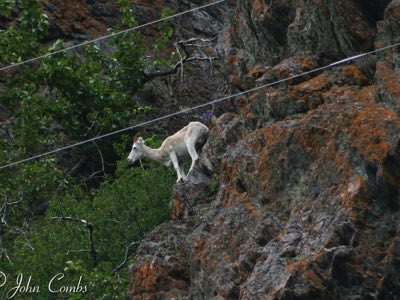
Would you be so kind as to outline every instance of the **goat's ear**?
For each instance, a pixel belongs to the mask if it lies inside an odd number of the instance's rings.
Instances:
[[[145,143],[142,137],[139,137],[137,140],[138,143],[143,143],[144,144]]]

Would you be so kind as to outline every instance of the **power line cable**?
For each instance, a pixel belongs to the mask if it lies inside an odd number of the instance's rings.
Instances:
[[[179,111],[156,118],[137,124],[124,128],[105,134],[94,137],[90,139],[66,146],[62,147],[40,154],[24,159],[1,166],[0,165],[0,170],[33,160],[69,149],[101,139],[127,131],[150,124],[195,110],[226,100],[244,95],[264,88],[276,85],[298,78],[334,67],[370,55],[393,48],[400,46],[400,42],[395,44],[364,53],[349,57],[318,68],[295,75],[253,88],[220,98]]]
[[[132,31],[136,30],[152,25],[156,24],[190,13],[209,7],[222,3],[227,0],[218,0],[218,1],[210,3],[197,7],[178,13],[143,24],[130,28],[117,32],[104,36],[97,38],[75,45],[68,47],[30,59],[16,63],[0,68],[0,72],[9,69],[42,59],[64,52],[75,49],[77,48],[104,40]]]

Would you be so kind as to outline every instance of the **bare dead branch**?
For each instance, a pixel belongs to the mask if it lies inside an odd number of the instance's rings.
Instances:
[[[183,75],[183,65],[186,63],[196,61],[203,61],[208,60],[211,64],[212,60],[220,58],[217,56],[213,56],[209,57],[202,52],[203,56],[195,55],[191,55],[186,47],[194,47],[198,49],[211,46],[211,42],[218,38],[216,37],[210,39],[196,38],[191,38],[187,40],[181,40],[174,43],[178,56],[179,54],[180,60],[170,67],[164,70],[146,69],[144,70],[143,75],[144,81],[150,81],[158,77],[161,77],[176,74],[179,69],[181,69],[181,78]],[[137,70],[124,66],[115,59],[109,57],[105,57],[109,62],[125,70],[130,71],[135,71]]]
[[[183,76],[183,57],[179,49],[179,47],[177,43],[175,43],[175,47],[178,54],[180,58],[181,76],[182,78]]]
[[[149,81],[158,77],[176,74],[178,69],[181,65],[182,64],[194,61],[206,61],[204,60],[211,61],[219,58],[217,57],[203,57],[195,56],[193,57],[187,58],[182,60],[182,62],[180,61],[173,66],[169,69],[165,70],[157,70],[145,73],[145,78],[148,82]]]
[[[1,259],[6,258],[9,262],[10,264],[14,264],[13,263],[10,258],[8,254],[8,253],[7,249],[3,246],[2,233],[2,228],[0,228],[0,257]]]
[[[7,227],[9,231],[13,233],[22,234],[27,233],[23,229],[15,226],[11,226],[8,222],[6,218],[6,209],[5,209],[1,218],[1,223]]]
[[[4,249],[2,251],[2,256],[4,256],[9,262],[9,263],[13,265],[13,263],[9,256],[7,251]]]
[[[68,249],[67,251],[66,249],[67,255],[70,253],[76,253],[89,252],[92,250],[88,249],[82,249],[76,250]]]
[[[10,202],[10,200],[13,200],[6,195],[2,193],[0,193],[0,196],[4,197],[6,200],[4,204],[5,205],[14,205],[21,202],[23,199],[23,197],[22,197],[18,200]]]
[[[67,173],[68,176],[75,176],[83,166],[85,164],[88,162],[89,158],[87,155],[83,155],[85,156],[81,157],[77,164],[72,167]]]
[[[181,43],[186,45],[190,45],[190,43],[197,42],[210,43],[214,41],[216,38],[217,40],[217,36],[214,37],[209,39],[197,38],[191,38],[187,40],[182,40],[177,43]],[[206,45],[200,45],[202,46],[206,46]],[[207,47],[208,46],[210,45],[207,45]]]
[[[8,223],[7,218],[7,211],[10,206],[20,203],[23,199],[23,197],[22,196],[19,200],[13,201],[6,195],[2,193],[0,193],[0,194],[5,200],[1,208],[0,209],[0,215],[1,215],[0,219],[0,223],[7,227],[10,232],[15,233],[22,234],[26,232],[21,228],[14,226],[12,226]]]
[[[61,221],[66,220],[70,221],[74,221],[79,222],[86,226],[87,222],[88,224],[87,220],[83,219],[75,218],[77,217],[68,216],[65,216],[61,217],[51,217],[51,219]]]
[[[33,251],[36,249],[31,245],[31,244],[26,241],[27,242],[22,242],[22,244],[26,246]]]
[[[105,179],[107,176],[105,170],[104,164],[104,160],[101,150],[95,141],[93,141],[93,143],[96,147],[98,151],[99,155],[101,159],[102,167],[102,171]]]
[[[91,174],[88,178],[88,180],[89,180],[93,179],[96,175],[103,172],[103,170],[99,170]]]
[[[121,263],[116,266],[112,271],[112,273],[115,273],[119,271],[130,259],[136,255],[136,251],[130,254],[129,255],[129,251],[130,247],[136,245],[140,243],[143,239],[141,239],[141,240],[133,242],[132,242],[128,245],[126,247],[124,259]]]
[[[97,252],[94,245],[93,232],[94,227],[92,223],[85,219],[82,219],[70,216],[65,216],[61,217],[53,217],[50,219],[61,221],[67,221],[78,222],[82,224],[88,229],[89,237],[89,243],[90,249],[89,251],[92,258],[94,267],[98,266],[98,261]]]
[[[170,75],[176,74],[180,68],[180,76],[183,77],[184,73],[183,67],[185,63],[196,61],[203,61],[208,60],[211,64],[212,60],[219,58],[216,56],[208,56],[202,51],[200,49],[205,47],[209,47],[211,42],[216,39],[216,37],[209,39],[195,38],[191,38],[187,40],[181,40],[174,43],[175,48],[177,53],[179,57],[179,61],[169,68],[165,70],[144,70],[144,77],[147,82],[157,77],[165,76]],[[194,54],[196,49],[202,55]],[[189,51],[188,47],[195,48]]]

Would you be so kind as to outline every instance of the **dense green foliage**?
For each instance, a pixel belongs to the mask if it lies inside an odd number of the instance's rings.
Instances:
[[[9,276],[6,285],[0,288],[0,299],[15,284],[18,273],[25,275],[24,282],[32,275],[31,285],[40,285],[40,293],[22,296],[28,299],[61,299],[66,295],[71,299],[123,299],[127,288],[127,267],[115,270],[116,266],[135,253],[136,241],[140,240],[147,232],[166,219],[172,184],[175,176],[171,170],[159,165],[145,163],[143,167],[128,167],[126,160],[131,140],[127,135],[120,135],[108,139],[0,171],[0,270]],[[18,67],[17,71],[5,72],[1,82],[0,102],[13,113],[7,124],[8,138],[0,138],[0,165],[30,156],[123,127],[136,122],[145,116],[152,108],[135,100],[151,92],[145,86],[144,73],[147,51],[144,37],[135,30],[111,39],[107,52],[97,45],[87,46],[72,53],[57,54],[33,65]],[[49,50],[42,46],[47,36],[48,21],[39,2],[35,0],[22,0],[19,5],[19,19],[8,28],[0,31],[0,62],[6,65],[63,48],[64,42],[58,39]],[[66,277],[53,285],[75,286],[82,275],[81,284],[87,287],[86,293],[50,293],[47,288],[50,278],[62,272]],[[137,25],[128,0],[119,0],[122,17],[122,26],[132,26]],[[154,44],[155,51],[165,47],[172,37],[173,29],[167,22],[160,26],[160,38]],[[14,6],[14,1],[0,0],[0,15],[8,17]],[[154,62],[154,68],[169,62],[159,60]],[[89,239],[90,228],[82,220],[90,221],[93,231]],[[74,168],[82,161],[77,173]],[[154,145],[158,142],[148,141]]]
[[[62,199],[52,199],[45,217],[39,222],[34,222],[27,234],[19,236],[14,243],[15,250],[13,251],[12,264],[5,262],[6,271],[25,274],[33,274],[33,282],[43,288],[43,294],[50,294],[47,287],[49,281],[55,274],[64,272],[66,277],[63,283],[76,284],[82,275],[82,285],[86,285],[88,290],[84,295],[74,295],[74,299],[101,299],[104,295],[106,299],[123,299],[126,291],[128,277],[124,271],[122,277],[114,277],[111,270],[123,261],[127,250],[128,255],[134,253],[135,247],[127,248],[129,244],[140,239],[147,232],[166,219],[174,175],[171,170],[159,165],[153,164],[147,169],[143,170],[139,168],[128,168],[123,160],[119,164],[116,177],[108,179],[96,190],[91,197],[84,196],[84,200],[77,200],[76,195],[67,195]],[[56,217],[65,216],[88,220],[93,226],[93,241],[96,252],[97,262],[94,262],[91,254],[87,228],[81,222],[61,220]],[[57,289],[61,285],[53,284]]]

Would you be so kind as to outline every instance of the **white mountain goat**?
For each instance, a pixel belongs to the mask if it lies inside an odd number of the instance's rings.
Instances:
[[[145,145],[143,138],[139,137],[133,144],[132,149],[128,157],[128,160],[133,163],[141,157],[144,156],[162,163],[169,167],[172,163],[177,173],[178,178],[177,181],[178,182],[187,178],[184,172],[182,159],[191,156],[192,162],[188,174],[192,171],[199,159],[199,153],[206,142],[209,134],[209,130],[206,126],[199,122],[190,122],[189,124],[174,134],[165,139],[161,146],[157,149],[153,149]]]

